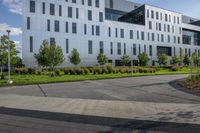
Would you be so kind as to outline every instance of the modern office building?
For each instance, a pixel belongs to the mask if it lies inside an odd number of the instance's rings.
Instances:
[[[182,53],[191,56],[194,51],[200,54],[200,21],[194,18],[188,17],[176,12],[145,4],[143,5],[124,0],[23,0],[23,63],[27,66],[36,66],[37,64],[33,56],[35,52],[37,53],[44,39],[48,40],[51,44],[55,43],[61,46],[66,59],[63,66],[69,66],[71,65],[68,60],[68,56],[74,47],[79,51],[81,58],[81,65],[86,65],[88,66],[97,64],[96,56],[100,53],[105,53],[113,65],[120,65],[120,58],[124,55],[129,55],[134,62],[134,64],[137,64],[137,57],[139,53],[146,52],[149,56],[151,60],[149,64],[152,64],[157,58],[157,54],[164,53],[169,56],[169,63],[172,56],[178,56]]]

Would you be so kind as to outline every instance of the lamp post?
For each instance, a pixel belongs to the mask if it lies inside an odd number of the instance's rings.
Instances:
[[[8,79],[7,83],[10,84],[14,83],[13,82],[10,77],[10,44],[9,43],[7,44],[8,46]],[[9,42],[10,36],[10,34],[11,30],[7,30],[8,36],[8,40]]]
[[[131,73],[133,76],[133,58],[131,58]],[[133,47],[131,47],[131,57],[134,57],[132,56],[133,54]]]

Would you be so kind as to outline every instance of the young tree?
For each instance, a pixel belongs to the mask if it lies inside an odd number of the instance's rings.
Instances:
[[[183,62],[185,66],[189,66],[190,62],[189,56],[187,55],[185,55],[184,58]]]
[[[79,53],[77,50],[78,49],[73,49],[70,56],[69,57],[70,62],[75,65],[81,64],[80,63],[81,61]]]
[[[51,44],[50,46],[49,55],[49,60],[48,58],[49,65],[53,71],[54,71],[54,70],[56,66],[60,66],[64,61],[65,60],[63,52],[61,47],[55,44]]]
[[[40,45],[39,53],[35,54],[34,55],[34,56],[37,61],[38,65],[44,67],[48,67],[49,65],[49,56],[50,48],[48,40],[44,40],[41,46]]]
[[[192,55],[192,60],[195,65],[198,66],[200,62],[200,58],[197,53],[198,52],[194,52]]]
[[[106,65],[104,64],[108,63],[108,58],[106,57],[107,56],[102,53],[100,53],[97,57],[98,63],[101,65]]]
[[[42,45],[41,46],[39,50],[39,53],[38,54],[34,54],[34,56],[36,59],[38,63],[38,65],[42,66],[43,67],[50,67],[54,72],[55,67],[61,65],[64,61],[65,60],[64,57],[63,52],[61,47],[55,44],[51,44],[50,46],[47,40],[44,40]]]
[[[174,65],[178,65],[180,63],[180,59],[176,56],[173,56],[172,59],[172,64]]]
[[[140,66],[146,66],[148,63],[150,59],[149,59],[148,55],[144,52],[138,55],[138,57]]]
[[[180,62],[178,62],[182,65],[184,60],[184,56],[185,58],[184,53],[184,52],[182,48],[180,48],[180,57],[179,58]]]
[[[127,55],[123,55],[121,58],[121,62],[123,66],[125,66],[129,64],[131,60],[129,56]]]
[[[158,60],[157,61],[160,66],[163,66],[161,65],[165,66],[167,64],[168,58],[166,54],[159,54],[157,57]]]

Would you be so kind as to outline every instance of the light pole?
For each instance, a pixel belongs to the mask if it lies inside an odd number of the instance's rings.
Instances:
[[[131,72],[133,76],[133,57],[132,59],[133,55],[132,57],[133,53],[133,47],[131,47]]]
[[[8,81],[7,82],[8,84],[12,84],[13,82],[10,77],[10,45],[9,40],[10,42],[9,38],[10,40],[10,34],[11,30],[7,30],[8,36],[8,45],[7,43],[8,47]]]

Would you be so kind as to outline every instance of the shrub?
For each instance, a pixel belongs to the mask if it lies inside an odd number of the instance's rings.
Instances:
[[[20,74],[24,75],[22,74],[28,74],[28,68],[24,68],[26,67],[22,68],[17,68],[15,69],[15,73]]]
[[[36,73],[36,69],[32,68],[28,68],[28,74],[35,74]]]
[[[94,74],[102,74],[102,69],[99,67],[95,67],[93,73]]]
[[[112,66],[110,65],[106,66],[106,67],[109,74],[114,73],[114,70]]]
[[[142,68],[140,68],[138,69],[139,73],[144,73],[144,69]]]
[[[180,67],[178,66],[174,66],[170,69],[173,71],[179,71],[180,69]]]
[[[41,70],[37,70],[36,73],[37,75],[41,75],[42,74]]]
[[[107,67],[102,67],[102,74],[108,74],[108,72]]]
[[[84,74],[86,75],[90,73],[89,69],[87,68],[82,69],[84,70]]]
[[[55,76],[61,76],[61,71],[57,69],[56,71],[55,69]]]

